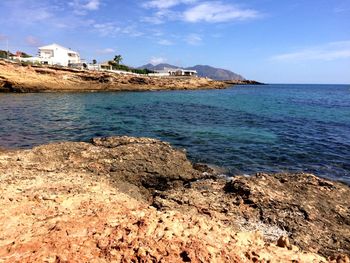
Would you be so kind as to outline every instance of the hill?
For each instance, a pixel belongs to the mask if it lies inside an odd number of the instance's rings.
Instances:
[[[206,65],[195,65],[197,66],[186,68],[188,69],[197,71],[199,77],[207,77],[216,80],[245,80],[245,78],[240,75],[228,70],[213,67]]]
[[[141,69],[147,69],[155,71],[159,70],[163,70],[164,68],[168,68],[175,69],[179,68],[179,67],[169,64],[165,63],[157,64],[159,65],[154,65],[149,63],[149,64],[144,65],[138,68]]]
[[[184,68],[187,69],[191,70],[195,70],[198,72],[198,76],[201,77],[207,77],[216,80],[245,80],[245,78],[240,75],[228,70],[214,67],[206,65],[196,65],[196,66]],[[148,64],[140,67],[140,69],[147,69],[155,71],[159,70],[163,70],[165,68],[171,68],[175,69],[180,67],[164,63],[156,65]]]

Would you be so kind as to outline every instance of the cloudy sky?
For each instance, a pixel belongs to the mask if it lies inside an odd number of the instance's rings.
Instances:
[[[102,61],[112,58],[116,54],[122,54],[124,63],[133,66],[139,66],[150,62],[154,64],[164,62],[181,66],[191,66],[197,64],[208,64],[213,66],[226,68],[241,74],[247,78],[272,83],[350,83],[350,0],[217,0],[212,1],[204,0],[71,0],[0,0],[0,49],[6,49],[7,39],[11,51],[22,50],[35,55],[38,46],[55,42],[78,51],[88,61],[95,59]]]

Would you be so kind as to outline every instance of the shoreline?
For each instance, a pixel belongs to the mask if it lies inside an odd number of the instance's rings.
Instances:
[[[126,91],[149,91],[172,90],[194,90],[217,89],[222,89],[230,87],[234,85],[255,85],[262,84],[254,81],[217,81],[205,78],[164,78],[144,76],[125,75],[107,72],[80,70],[50,66],[46,67],[40,66],[22,66],[21,64],[11,63],[0,60],[0,92],[12,93],[67,92],[103,92]]]
[[[53,257],[63,259],[86,259],[121,260],[118,255],[129,261],[135,258],[146,260],[154,258],[179,262],[185,257],[195,261],[201,258],[207,261],[235,262],[254,260],[271,260],[276,261],[297,260],[304,262],[346,259],[346,254],[350,254],[350,223],[349,219],[350,187],[341,183],[320,178],[310,174],[268,174],[260,173],[250,177],[237,176],[229,180],[218,177],[219,171],[203,164],[193,164],[188,160],[184,151],[175,149],[168,143],[153,139],[125,137],[94,138],[89,142],[66,142],[54,143],[23,150],[0,150],[1,191],[0,208],[0,218],[6,227],[0,227],[0,233],[4,238],[0,242],[0,259],[32,261]],[[113,242],[117,242],[120,250],[115,255]],[[168,247],[170,241],[174,246]]]

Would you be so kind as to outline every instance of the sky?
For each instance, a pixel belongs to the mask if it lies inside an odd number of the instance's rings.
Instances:
[[[229,69],[247,78],[269,83],[350,83],[350,0],[216,0],[212,1],[204,0],[31,0],[0,0],[0,49],[5,50],[8,42],[10,51],[24,51],[36,56],[38,46],[56,43],[80,52],[81,57],[89,61],[95,59],[101,62],[112,59],[117,53],[122,55],[124,64],[137,67],[149,63],[168,63],[183,67],[201,64]]]

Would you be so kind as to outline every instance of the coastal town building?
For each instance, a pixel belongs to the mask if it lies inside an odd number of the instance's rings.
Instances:
[[[52,45],[43,46],[38,48],[38,56],[33,57],[29,56],[23,56],[24,52],[18,52],[14,55],[12,55],[11,59],[24,62],[35,63],[47,65],[71,66],[82,64],[79,53],[70,49],[57,44],[50,44]]]
[[[148,74],[151,76],[161,77],[178,76],[196,77],[198,73],[197,72],[196,70],[192,70],[177,68],[164,68],[163,70],[159,70],[154,73]]]
[[[173,70],[169,70],[170,77],[171,76],[195,76],[197,75],[197,71],[195,70],[179,69],[175,69]]]
[[[57,44],[50,44],[52,45],[42,46],[44,47],[39,47],[39,55],[40,61],[42,64],[51,65],[55,65],[68,66],[71,64],[76,64],[81,63],[80,57],[79,53],[70,49]]]

